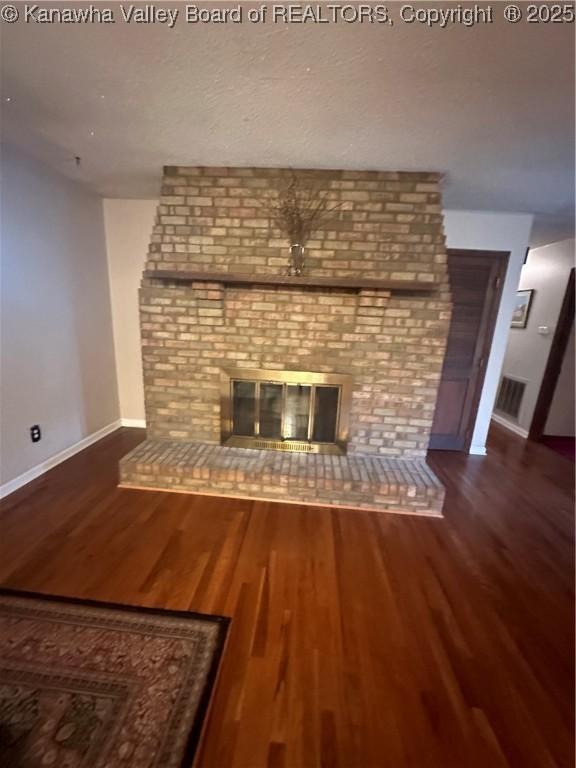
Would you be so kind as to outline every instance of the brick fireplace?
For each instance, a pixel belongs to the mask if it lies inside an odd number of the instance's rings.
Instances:
[[[141,327],[148,439],[121,461],[121,485],[435,515],[441,514],[444,490],[425,462],[450,318],[450,306],[438,175],[431,173],[296,171],[297,177],[323,191],[341,208],[315,232],[306,249],[304,275],[286,277],[290,244],[263,212],[262,200],[294,171],[273,169],[166,167],[161,196],[140,293]]]

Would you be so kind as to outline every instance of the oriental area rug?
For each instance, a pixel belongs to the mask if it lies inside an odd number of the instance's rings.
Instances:
[[[224,617],[123,606],[0,590],[0,765],[15,768],[182,768],[191,766],[217,672],[228,624]]]

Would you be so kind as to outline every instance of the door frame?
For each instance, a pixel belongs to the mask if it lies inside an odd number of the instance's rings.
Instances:
[[[527,438],[537,443],[542,439],[563,362],[573,323],[575,319],[575,268],[572,268],[569,275],[563,300],[538,396]]]
[[[475,258],[480,258],[484,260],[488,257],[492,262],[488,288],[486,292],[479,331],[474,352],[473,367],[476,371],[472,385],[472,395],[467,396],[462,415],[462,422],[466,425],[464,431],[465,440],[462,448],[459,452],[468,453],[471,445],[479,404],[484,383],[489,356],[501,300],[502,292],[510,255],[510,251],[475,250],[447,248],[448,255],[464,260],[471,260]],[[446,450],[439,446],[430,450]]]

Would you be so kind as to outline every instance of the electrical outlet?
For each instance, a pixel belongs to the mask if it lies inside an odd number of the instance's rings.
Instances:
[[[30,429],[30,433],[31,439],[33,443],[39,442],[41,438],[41,430],[39,425],[33,425]]]

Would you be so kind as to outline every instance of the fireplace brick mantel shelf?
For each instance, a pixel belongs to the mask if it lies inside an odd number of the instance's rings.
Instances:
[[[444,490],[425,462],[442,367],[451,312],[438,173],[167,167],[164,173],[163,186],[140,292],[140,314],[147,430],[147,440],[120,462],[120,485],[385,511],[441,516]],[[284,435],[267,443],[276,450],[240,447],[223,439],[223,380],[242,369],[253,378],[253,371],[285,372],[289,382],[300,372],[304,383],[307,376],[345,377],[350,383],[344,455],[289,453]],[[265,200],[294,175],[339,206],[337,212],[323,222],[306,245],[304,276],[287,277],[289,243],[265,213]],[[255,415],[255,436],[270,427]],[[261,392],[281,391],[279,384],[266,384]]]
[[[351,278],[323,277],[305,275],[301,276],[271,275],[267,274],[195,271],[181,270],[146,270],[143,278],[183,283],[204,282],[214,282],[226,285],[275,285],[285,287],[306,287],[347,288],[358,290],[364,288],[369,288],[394,292],[416,292],[431,293],[438,287],[432,279],[417,280],[363,279],[359,277]]]

